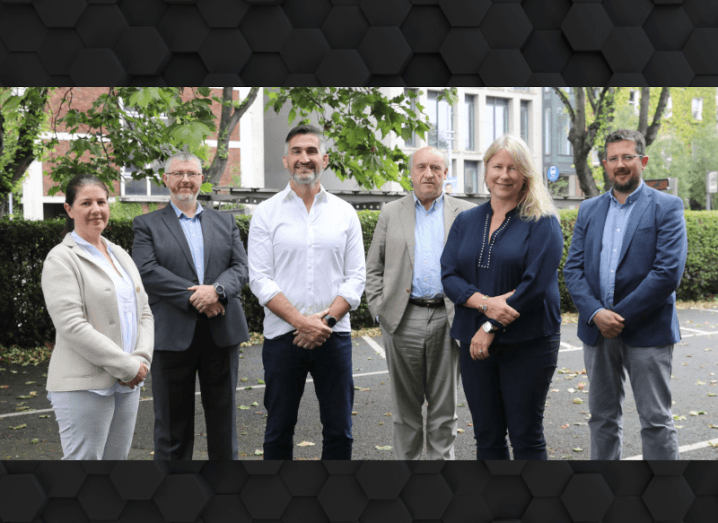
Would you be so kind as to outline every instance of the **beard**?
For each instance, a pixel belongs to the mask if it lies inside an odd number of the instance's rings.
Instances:
[[[300,185],[314,185],[318,180],[320,176],[322,171],[313,164],[310,166],[305,166],[308,168],[312,167],[313,171],[311,174],[298,175],[297,171],[299,170],[297,165],[295,165],[294,169],[290,172],[290,176],[294,182]]]
[[[612,188],[618,192],[625,193],[630,193],[638,187],[640,180],[638,177],[632,176],[623,184],[618,183],[615,177],[619,175],[632,174],[629,172],[621,171],[614,174],[614,180],[612,183]]]
[[[199,193],[178,193],[180,192],[173,194],[174,199],[181,202],[190,203],[194,201],[196,201],[197,195]]]

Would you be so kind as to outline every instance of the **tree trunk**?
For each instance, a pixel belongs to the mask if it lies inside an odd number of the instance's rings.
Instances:
[[[220,119],[220,123],[218,131],[217,150],[211,165],[206,174],[206,182],[216,186],[219,183],[225,170],[228,160],[228,156],[230,137],[237,124],[257,97],[260,87],[252,87],[246,98],[240,101],[233,111],[233,87],[223,87],[223,104]]]

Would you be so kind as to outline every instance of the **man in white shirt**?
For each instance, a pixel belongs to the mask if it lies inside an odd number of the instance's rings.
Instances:
[[[293,459],[293,437],[300,403],[308,372],[312,375],[320,409],[320,417],[323,427],[323,446],[321,459],[351,459],[352,443],[352,424],[351,415],[354,393],[351,354],[351,330],[348,312],[359,306],[365,283],[365,262],[361,227],[356,213],[350,204],[326,192],[320,183],[321,173],[328,163],[321,132],[315,127],[302,124],[288,133],[283,161],[291,177],[284,190],[258,206],[252,217],[248,241],[250,288],[265,309],[263,359],[266,386],[264,403],[268,413],[264,444],[264,459]]]

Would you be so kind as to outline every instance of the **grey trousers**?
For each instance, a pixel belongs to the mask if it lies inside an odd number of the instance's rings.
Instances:
[[[115,393],[106,397],[89,391],[76,391],[50,392],[48,395],[55,413],[59,428],[63,453],[63,460],[126,460],[130,449],[136,421],[141,387],[135,387],[134,391],[127,393]]]
[[[424,425],[422,415],[422,404],[427,400],[426,442],[428,459],[451,460],[455,458],[454,443],[457,433],[457,419],[456,409],[459,372],[459,348],[450,337],[450,328],[444,306],[430,309],[409,304],[400,324],[393,335],[382,329],[395,411],[393,413],[393,439],[396,458],[402,460],[415,460],[420,458],[424,444]]]
[[[584,345],[584,359],[590,384],[589,395],[591,446],[591,459],[602,460],[621,460],[622,448],[622,406],[625,396],[624,386],[627,373],[630,380],[641,425],[641,434],[644,460],[679,460],[677,433],[674,425],[671,410],[672,399],[670,385],[673,345],[650,347],[634,347],[626,345],[621,338],[605,339],[600,335],[596,346]]]

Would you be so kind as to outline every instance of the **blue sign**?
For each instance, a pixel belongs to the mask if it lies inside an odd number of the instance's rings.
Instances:
[[[549,181],[554,181],[558,180],[559,176],[559,171],[557,166],[550,166],[548,170],[548,174],[547,176]]]

